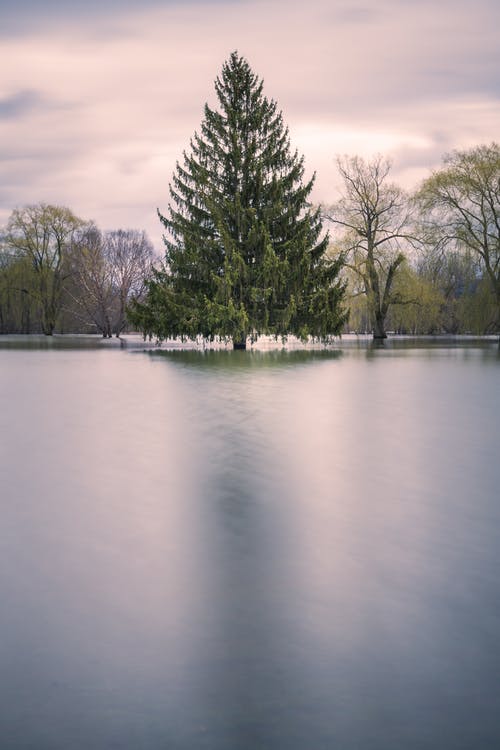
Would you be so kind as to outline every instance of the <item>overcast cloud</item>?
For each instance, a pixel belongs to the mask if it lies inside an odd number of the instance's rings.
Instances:
[[[499,4],[494,0],[380,0],[376,3],[320,0],[302,3],[279,0],[212,1],[120,0],[28,1],[0,0],[0,223],[4,223],[14,207],[42,201],[67,205],[83,218],[92,218],[103,228],[145,228],[160,251],[161,232],[155,208],[166,210],[171,173],[202,119],[204,102],[214,103],[213,81],[232,50],[238,49],[265,83],[265,95],[276,100],[290,129],[292,145],[305,155],[306,175],[316,172],[315,201],[334,201],[338,186],[334,161],[336,153],[385,154],[394,159],[393,178],[408,188],[415,186],[447,151],[499,139],[500,85]]]

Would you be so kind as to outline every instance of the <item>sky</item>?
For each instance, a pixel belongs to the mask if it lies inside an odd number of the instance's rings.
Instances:
[[[0,0],[0,228],[14,208],[41,202],[67,206],[83,219],[94,220],[103,229],[145,229],[160,254],[162,233],[156,210],[167,211],[172,172],[202,121],[204,104],[216,105],[213,83],[233,49],[239,51],[264,83],[264,95],[276,101],[289,128],[291,146],[305,157],[305,178],[317,174],[311,200],[330,204],[338,198],[340,185],[335,163],[336,155],[388,156],[392,161],[391,179],[410,190],[441,163],[444,153],[500,139],[500,2],[494,0],[309,0],[63,0]]]

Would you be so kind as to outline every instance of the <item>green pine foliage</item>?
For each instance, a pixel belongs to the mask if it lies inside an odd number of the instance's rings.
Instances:
[[[166,231],[164,237],[166,250],[163,268],[154,272],[145,301],[135,306],[132,314],[136,324],[147,335],[163,339],[171,337],[232,337],[235,346],[243,346],[247,336],[295,334],[304,339],[311,336],[323,339],[339,334],[347,316],[343,308],[344,284],[338,280],[342,259],[331,260],[325,255],[329,239],[323,232],[319,211],[311,208],[308,202],[314,179],[303,183],[303,158],[291,150],[288,131],[275,102],[263,96],[263,84],[252,71],[244,58],[233,52],[215,82],[218,110],[206,105],[201,129],[191,140],[189,152],[184,152],[182,164],[178,163],[170,187],[171,201],[165,216],[158,214]]]

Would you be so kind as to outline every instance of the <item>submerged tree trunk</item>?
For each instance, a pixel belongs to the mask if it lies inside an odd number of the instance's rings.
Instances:
[[[43,334],[47,336],[52,336],[55,326],[55,321],[51,313],[47,309],[43,309],[41,317],[41,326]]]
[[[495,288],[496,306],[496,316],[495,327],[499,337],[498,339],[499,347],[500,349],[500,277],[497,281]]]
[[[375,315],[375,321],[373,329],[373,338],[378,340],[388,338],[385,330],[385,321],[383,317],[379,315]]]

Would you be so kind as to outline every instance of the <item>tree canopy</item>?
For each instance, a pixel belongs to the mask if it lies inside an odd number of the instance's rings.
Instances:
[[[65,207],[49,205],[44,203],[13,210],[8,222],[6,237],[8,247],[20,257],[27,258],[32,268],[35,282],[27,293],[31,294],[39,305],[42,331],[46,334],[52,336],[61,307],[63,283],[67,274],[66,261],[76,233],[84,224],[71,210]]]
[[[344,284],[338,279],[342,259],[329,259],[326,254],[328,243],[318,209],[312,209],[308,201],[315,177],[304,183],[304,159],[291,149],[289,135],[276,103],[263,95],[263,85],[244,58],[233,52],[215,82],[218,109],[205,106],[200,132],[195,134],[174,173],[170,187],[171,201],[165,214],[158,213],[165,230],[165,260],[162,268],[154,272],[145,301],[135,306],[131,316],[144,333],[161,339],[180,336],[231,337],[235,346],[244,348],[247,337],[261,334],[311,336],[323,338],[339,334],[347,316],[342,306]]]
[[[426,228],[434,243],[444,248],[468,249],[476,254],[490,282],[496,301],[496,314],[492,326],[500,331],[500,146],[496,142],[462,151],[455,151],[445,156],[443,166],[423,182],[417,196],[425,217]]]

